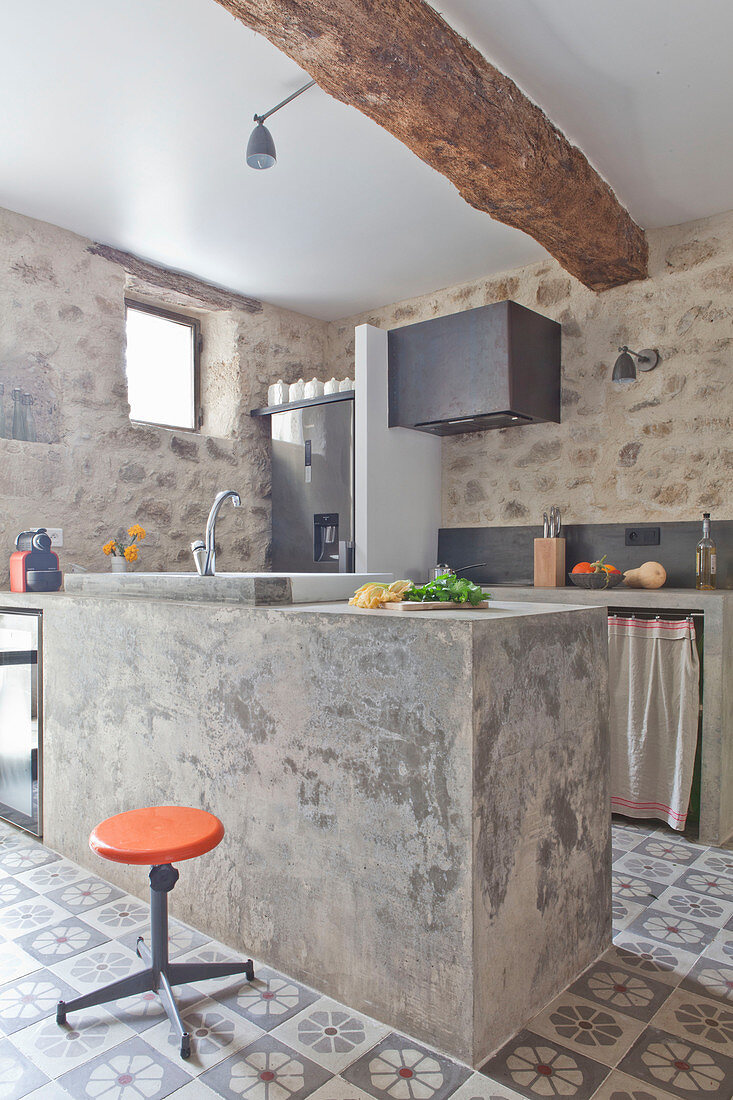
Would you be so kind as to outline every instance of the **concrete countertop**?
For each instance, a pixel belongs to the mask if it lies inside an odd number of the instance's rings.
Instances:
[[[570,585],[559,588],[538,588],[527,586],[492,585],[486,582],[484,589],[492,594],[497,601],[508,602],[529,601],[580,605],[669,609],[700,610],[719,608],[723,605],[733,606],[733,590],[700,591],[692,588],[662,588],[654,590],[628,588],[622,585],[613,588],[598,590],[587,590]]]
[[[530,597],[514,595],[491,600],[488,609],[431,610],[427,608],[415,612],[386,608],[371,610],[354,607],[345,602],[298,604],[260,604],[253,606],[209,599],[197,601],[188,598],[178,601],[169,598],[141,600],[138,595],[125,598],[125,594],[73,593],[22,593],[0,592],[0,609],[36,609],[44,611],[65,601],[96,604],[113,601],[116,606],[121,600],[135,603],[145,608],[179,602],[217,610],[226,606],[233,611],[266,613],[275,612],[287,614],[314,614],[332,617],[364,617],[378,621],[382,619],[416,621],[472,623],[553,614],[569,611],[583,611],[594,605],[592,601],[543,601],[537,589],[524,590]]]

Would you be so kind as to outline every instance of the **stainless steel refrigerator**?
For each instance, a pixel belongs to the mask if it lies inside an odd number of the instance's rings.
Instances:
[[[36,835],[41,835],[41,803],[40,794],[42,703],[40,652],[41,615],[37,612],[20,610],[0,613],[0,817]]]
[[[354,401],[351,395],[347,398],[332,399],[273,414],[270,418],[272,442],[272,565],[275,572],[353,572],[354,506]]]

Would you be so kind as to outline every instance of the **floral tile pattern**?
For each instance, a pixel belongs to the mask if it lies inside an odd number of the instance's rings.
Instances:
[[[71,1014],[65,1027],[55,1024],[55,1004],[143,968],[134,950],[138,935],[149,938],[149,906],[0,822],[0,1099],[47,1100],[221,1100],[222,1096],[266,1100],[620,1100],[677,1100],[681,1097],[733,1099],[733,852],[696,845],[667,829],[614,822],[614,946],[497,1053],[479,1073],[268,968],[257,966],[254,984],[236,975],[176,988],[176,999],[192,1035],[192,1057],[182,1061],[158,995],[146,993]],[[178,960],[227,961],[240,956],[180,922],[171,921],[171,956]]]
[[[57,1002],[61,999],[70,999],[76,995],[72,988],[49,971],[40,969],[0,987],[0,1029],[5,1035],[10,1035],[55,1012]]]
[[[672,995],[655,1018],[654,1026],[715,1050],[733,1051],[733,1005],[702,998],[683,989],[678,989]]]
[[[139,1037],[135,1036],[62,1076],[58,1081],[74,1100],[162,1100],[191,1079],[184,1070],[158,1053]]]
[[[444,1100],[471,1076],[469,1070],[412,1040],[394,1033],[389,1033],[378,1045],[363,1055],[342,1072],[343,1078],[381,1100]]]
[[[207,999],[186,1009],[181,1007],[182,1018],[192,1039],[192,1056],[186,1063],[186,1071],[191,1074],[198,1074],[218,1063],[236,1051],[248,1046],[265,1033],[245,1018],[228,1010],[217,1002]],[[177,1059],[179,1043],[166,1018],[144,1033],[145,1040],[172,1060]]]
[[[731,1095],[730,1089],[733,1084],[733,1059],[722,1053],[714,1051],[655,1028],[651,1027],[645,1031],[620,1064],[619,1068],[636,1078],[658,1086],[675,1096],[703,1096],[721,1098]]]
[[[233,985],[228,985],[223,991],[211,993],[214,999],[247,1018],[263,1030],[268,1032],[316,1001],[318,995],[270,968],[256,968],[257,979],[252,983],[243,983],[240,979]]]
[[[590,1000],[612,1011],[616,1010],[643,1021],[648,1021],[655,1015],[670,992],[670,987],[647,976],[600,960],[588,969],[570,987],[570,992],[585,999]]]
[[[627,932],[638,936],[650,938],[673,948],[680,948],[694,954],[701,954],[715,937],[717,930],[714,926],[688,917],[666,912],[655,904],[625,927]]]
[[[239,1052],[230,1056],[202,1074],[201,1080],[221,1096],[234,1100],[303,1100],[326,1082],[329,1074],[319,1066],[289,1048],[270,1035],[265,1035]]]
[[[584,1054],[610,1067],[616,1065],[644,1028],[644,1023],[622,1012],[618,1012],[575,996],[568,991],[558,997],[540,1014],[531,1021],[532,1031],[579,1053]]]
[[[517,1090],[521,1096],[529,1098],[568,1097],[577,1100],[589,1100],[608,1074],[608,1068],[589,1058],[527,1030],[520,1033],[483,1067],[483,1072]]]
[[[46,928],[26,934],[14,941],[20,946],[41,965],[51,965],[105,942],[106,937],[77,918],[70,917]]]
[[[733,965],[728,965],[708,956],[704,956],[695,965],[681,983],[682,987],[701,996],[709,997],[733,1004]]]
[[[293,1049],[302,1053],[333,1073],[337,1073],[353,1062],[363,1053],[374,1046],[389,1033],[390,1029],[356,1013],[327,998],[323,998],[277,1027],[273,1034]]]

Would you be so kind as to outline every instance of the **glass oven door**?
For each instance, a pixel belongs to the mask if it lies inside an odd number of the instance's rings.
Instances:
[[[36,835],[41,835],[40,784],[41,729],[42,705],[40,651],[41,613],[20,611],[0,612],[0,817]]]

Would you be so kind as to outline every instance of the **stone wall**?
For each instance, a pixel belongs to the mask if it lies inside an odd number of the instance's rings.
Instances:
[[[733,445],[731,441],[731,368],[733,349],[733,212],[700,221],[650,232],[650,278],[596,295],[551,260],[404,302],[331,324],[329,331],[329,360],[336,371],[353,374],[353,325],[365,322],[387,329],[509,298],[563,323],[562,423],[521,427],[452,437],[443,441],[443,525],[452,526],[537,523],[552,502],[560,506],[567,522],[696,519],[703,509],[720,518],[733,518]],[[612,368],[621,343],[633,348],[658,347],[662,360],[656,370],[625,386],[611,383]]]
[[[260,310],[214,309],[190,296],[178,303],[135,282],[134,298],[161,301],[200,319],[203,333],[202,388],[205,417],[201,433],[187,433],[130,424],[124,364],[124,298],[129,282],[123,266],[88,251],[91,242],[65,230],[0,209],[0,381],[5,383],[6,417],[12,386],[35,393],[39,443],[0,439],[0,589],[8,584],[8,560],[17,532],[32,525],[64,528],[63,567],[75,561],[92,570],[108,568],[100,546],[119,530],[139,521],[148,531],[138,568],[158,570],[192,568],[189,542],[203,533],[206,515],[217,490],[230,487],[240,492],[243,508],[222,510],[218,564],[224,570],[259,570],[267,564],[270,530],[268,427],[248,416],[250,408],[266,403],[267,385],[280,376],[287,381],[326,374],[323,359],[327,325],[323,322],[264,304]]]

